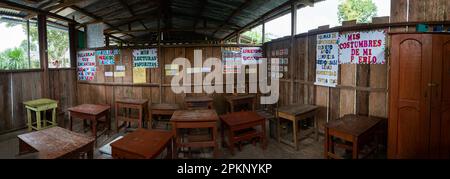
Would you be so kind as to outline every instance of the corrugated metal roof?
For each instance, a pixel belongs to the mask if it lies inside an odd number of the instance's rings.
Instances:
[[[92,23],[101,20],[112,26],[105,29],[109,32],[121,30],[125,40],[132,40],[133,37],[138,38],[144,37],[151,38],[155,36],[155,30],[158,26],[157,20],[159,3],[161,3],[162,18],[161,23],[166,38],[181,39],[190,39],[194,37],[201,39],[207,38],[221,39],[229,35],[239,29],[246,26],[270,11],[290,1],[291,0],[159,0],[81,0],[74,4],[66,4],[65,10],[51,7],[58,7],[60,2],[56,0],[43,0],[38,3],[30,3],[24,0],[8,0],[10,1],[33,7],[52,11],[76,21],[82,24]],[[74,9],[69,9],[72,7],[78,8],[85,12],[80,12]],[[185,29],[192,29],[189,33]],[[13,11],[12,12],[4,11],[10,13],[18,13]],[[119,36],[116,32],[114,36]],[[130,27],[132,31],[128,31]]]

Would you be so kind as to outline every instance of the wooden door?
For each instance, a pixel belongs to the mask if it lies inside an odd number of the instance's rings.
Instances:
[[[428,87],[431,88],[431,116],[430,151],[431,158],[450,158],[450,35],[433,35],[433,55],[432,80]]]
[[[429,158],[430,117],[430,91],[427,84],[431,81],[432,39],[430,35],[412,34],[398,34],[392,36],[390,66],[390,104],[388,130],[388,158]]]

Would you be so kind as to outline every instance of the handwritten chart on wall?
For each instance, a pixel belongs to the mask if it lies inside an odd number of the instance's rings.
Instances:
[[[223,73],[225,74],[240,73],[241,66],[242,62],[241,51],[239,48],[225,48],[222,50],[223,68]]]
[[[339,60],[340,64],[386,64],[385,57],[386,34],[386,30],[374,30],[376,31],[358,32],[344,33],[340,34],[339,41]]]
[[[93,80],[96,72],[95,51],[91,50],[87,50],[89,51],[81,51],[77,53],[77,64],[78,80],[82,80],[91,81]]]
[[[133,50],[133,65],[134,67],[143,68],[158,68],[158,62],[157,49],[155,48],[151,49],[143,49]]]
[[[97,50],[96,53],[98,60],[99,65],[114,65],[115,63],[115,55],[121,54],[119,53],[121,52],[117,49],[115,50]]]
[[[332,87],[336,87],[337,83],[338,75],[338,66],[339,68],[338,59],[339,49],[338,45],[338,41],[339,33],[335,32],[337,33],[333,33],[321,34],[317,35],[317,45],[316,76],[316,80],[315,85],[325,86]]]
[[[258,47],[243,47],[241,48],[242,64],[246,65],[253,64],[260,64],[261,62],[261,58],[263,57],[263,53],[262,48]]]

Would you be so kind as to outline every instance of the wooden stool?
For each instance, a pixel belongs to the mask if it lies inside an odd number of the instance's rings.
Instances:
[[[229,106],[229,111],[230,113],[237,112],[236,107],[240,106],[245,105],[249,111],[255,111],[256,105],[256,95],[252,94],[248,94],[248,95],[227,96],[225,98],[230,107]]]
[[[191,96],[189,97],[185,97],[185,109],[191,110],[200,109],[213,109],[213,98],[206,96]]]
[[[120,99],[115,101],[115,115],[117,130],[118,133],[120,129],[120,128],[124,126],[119,126],[119,122],[121,121],[130,122],[137,122],[138,124],[138,128],[143,128],[143,120],[144,120],[147,113],[148,107],[147,109],[148,104],[148,100],[142,99]],[[131,117],[131,109],[135,109],[138,110],[138,117],[136,118]],[[125,111],[125,116],[119,116],[119,115],[118,111],[122,108],[123,108],[127,111]]]
[[[28,131],[32,131],[33,129],[37,130],[41,130],[47,128],[57,126],[56,117],[56,115],[57,101],[43,98],[44,99],[40,99],[24,102],[24,104],[27,110],[27,121]],[[46,115],[47,110],[52,110],[52,118],[51,120],[47,120]],[[32,121],[32,116],[31,111],[35,112],[36,117],[36,121],[34,124]],[[41,112],[43,112],[43,116],[41,119]],[[46,125],[49,123],[51,125]]]
[[[317,120],[315,116],[317,113],[319,108],[317,106],[302,104],[295,104],[291,105],[285,106],[278,108],[277,117],[278,118],[277,123],[277,131],[278,139],[279,143],[283,142],[294,147],[295,150],[298,150],[298,136],[300,132],[298,129],[298,122],[309,118],[313,118],[314,120],[314,126],[315,140],[318,141],[318,129]],[[280,123],[281,119],[285,119],[290,121],[293,125],[293,141],[291,141],[285,140],[281,138],[281,130]]]
[[[175,111],[180,109],[180,106],[177,104],[172,104],[165,103],[161,104],[152,104],[151,107],[151,116],[149,122],[149,127],[150,129],[153,128],[153,117],[156,116],[158,117],[158,121],[162,120],[161,119],[161,116],[169,116],[171,117]],[[168,125],[170,121],[170,117],[166,125],[166,129],[168,129]]]
[[[262,149],[265,149],[267,144],[266,141],[266,132],[265,119],[261,116],[255,112],[246,111],[248,112],[239,112],[231,113],[226,115],[220,116],[222,127],[221,133],[222,141],[222,146],[228,146],[231,154],[234,155],[234,145],[243,141],[250,140],[259,139]],[[225,138],[225,129],[228,129],[228,144],[226,143]],[[258,131],[254,128],[257,127],[260,126],[262,130]],[[238,144],[239,150],[240,150],[242,144]]]

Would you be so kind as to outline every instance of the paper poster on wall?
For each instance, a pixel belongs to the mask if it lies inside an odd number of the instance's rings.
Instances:
[[[146,69],[144,68],[133,68],[133,83],[146,83]]]
[[[114,77],[125,77],[125,72],[123,71],[119,72],[114,72]]]
[[[105,40],[104,31],[105,26],[104,23],[96,23],[94,24],[88,24],[86,27],[86,32],[87,46],[88,48],[92,48],[103,47],[104,45]]]
[[[133,50],[133,65],[134,67],[149,68],[158,68],[158,64],[157,49],[155,48],[151,49],[143,49]]]
[[[117,65],[116,67],[116,71],[125,71],[125,66],[123,65]]]
[[[356,32],[344,33],[340,34],[338,42],[339,42],[339,64],[386,64],[385,57],[386,35],[386,30],[374,30],[376,31]]]
[[[90,50],[86,51],[81,51],[77,53],[77,64],[78,80],[81,80],[92,81],[95,75],[96,71],[95,52],[96,51]]]
[[[113,77],[113,72],[105,72],[105,77]]]
[[[97,50],[96,53],[98,60],[99,65],[114,65],[115,63],[115,55],[118,55],[120,53],[118,49],[114,49],[116,50]]]
[[[239,48],[234,48],[236,49],[226,49],[222,50],[223,68],[223,73],[226,74],[236,73],[240,73],[240,69],[242,64],[242,61],[241,52]]]
[[[165,67],[165,72],[166,76],[173,76],[178,75],[179,71],[179,65],[175,64],[166,64]]]
[[[202,67],[195,67],[193,68],[187,68],[187,74],[202,73]]]
[[[261,58],[263,57],[263,53],[262,48],[258,47],[243,47],[241,48],[242,64],[246,65],[251,64],[260,64],[261,62]]]
[[[331,33],[321,34],[317,35],[317,43],[316,74],[316,78],[315,85],[325,86],[330,87],[336,87],[337,83],[338,75],[338,70],[339,66],[338,62],[339,54],[339,50],[338,43],[339,33]]]

